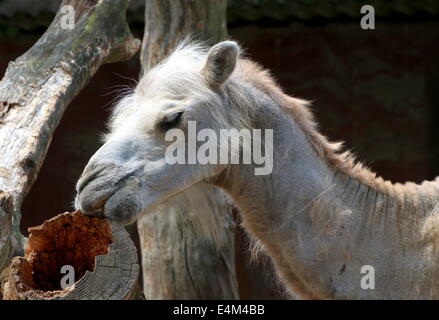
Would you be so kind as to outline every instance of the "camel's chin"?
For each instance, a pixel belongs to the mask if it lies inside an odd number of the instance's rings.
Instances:
[[[123,225],[133,224],[144,210],[144,203],[142,198],[140,194],[134,193],[117,192],[108,199],[103,207],[102,213],[104,217],[112,221],[114,221]]]

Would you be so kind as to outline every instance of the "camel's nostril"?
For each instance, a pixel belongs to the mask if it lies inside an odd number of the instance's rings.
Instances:
[[[86,168],[80,178],[77,185],[77,192],[79,193],[86,187],[88,183],[95,179],[105,168],[106,167],[102,166],[94,170],[91,169],[93,168],[86,167]]]

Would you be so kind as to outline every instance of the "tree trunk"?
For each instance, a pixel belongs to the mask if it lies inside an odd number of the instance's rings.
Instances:
[[[13,257],[8,275],[1,285],[0,295],[6,300],[113,300],[129,299],[135,296],[138,282],[139,268],[136,249],[130,237],[124,227],[114,222],[84,216],[79,212],[70,213],[66,212],[45,222],[41,226],[29,228],[30,234],[25,257]],[[65,278],[63,283],[70,285],[62,287],[64,277],[70,277],[69,282]],[[62,269],[68,266],[74,269],[67,270]]]
[[[202,41],[212,44],[226,39],[227,35],[227,27],[226,18],[227,0],[145,0],[145,27],[141,55],[141,63],[143,71],[148,70],[154,66],[170,53],[176,46],[181,41],[189,36]]]
[[[104,63],[127,59],[134,55],[140,47],[140,41],[133,38],[125,19],[128,0],[65,0],[49,28],[34,46],[16,60],[10,63],[0,84],[0,260],[0,272],[8,264],[13,253],[22,252],[25,240],[19,231],[20,217],[20,208],[23,200],[35,179],[43,161],[54,131],[65,109],[78,92],[83,88],[100,66]],[[73,30],[65,28],[66,13],[64,5],[72,5],[75,14]]]
[[[222,217],[217,222],[217,228],[226,242],[220,245],[206,235],[200,235],[183,226],[185,218],[194,215],[209,214],[201,211],[195,203],[190,203],[186,208],[182,209],[175,205],[172,200],[165,204],[154,214],[145,216],[138,221],[138,227],[142,252],[144,291],[146,299],[239,299],[235,268],[234,231],[231,205],[226,202],[224,194],[218,189],[199,183],[190,191],[197,194],[197,201],[206,201],[211,204],[209,211]],[[141,55],[142,71],[146,72],[171,52],[179,42],[188,36],[192,36],[196,39],[213,43],[226,39],[226,0],[183,0],[179,1],[169,0],[146,0],[145,5],[145,30]]]

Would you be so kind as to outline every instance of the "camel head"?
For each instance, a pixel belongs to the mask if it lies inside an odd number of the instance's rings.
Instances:
[[[105,143],[91,158],[85,168],[77,184],[75,206],[86,214],[102,214],[107,218],[126,224],[134,222],[140,214],[149,211],[165,200],[196,183],[215,176],[225,169],[226,164],[189,160],[193,153],[190,144],[190,129],[201,135],[208,129],[218,133],[220,129],[237,127],[223,109],[228,102],[223,88],[235,69],[240,49],[235,42],[227,41],[215,45],[208,52],[198,45],[182,45],[162,63],[143,76],[135,89],[118,103],[109,124],[109,131],[105,138]],[[197,146],[202,142],[196,141]]]

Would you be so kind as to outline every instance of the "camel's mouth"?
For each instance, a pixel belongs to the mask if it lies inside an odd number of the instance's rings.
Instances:
[[[79,212],[67,213],[47,221],[41,226],[29,228],[30,235],[28,244],[21,273],[23,280],[30,288],[46,291],[62,290],[61,279],[67,274],[60,271],[63,266],[72,266],[74,271],[74,278],[75,282],[82,278],[87,271],[93,271],[95,266],[95,257],[98,255],[103,255],[108,253],[110,243],[112,242],[111,230],[107,221],[95,218],[91,218],[83,215]]]
[[[104,167],[102,166],[94,171],[88,169],[86,174],[83,174],[80,179],[77,186],[77,194],[75,198],[75,205],[78,210],[89,216],[99,216],[103,217],[102,211],[105,207],[107,203],[114,195],[123,190],[127,182],[134,177],[136,177],[136,174],[140,169],[128,171],[121,167],[111,166]]]
[[[91,213],[83,213],[83,215],[88,217],[93,218],[105,219],[105,217],[103,209],[101,208],[102,209],[97,209],[97,210]],[[103,206],[105,206],[105,201],[104,204]]]

